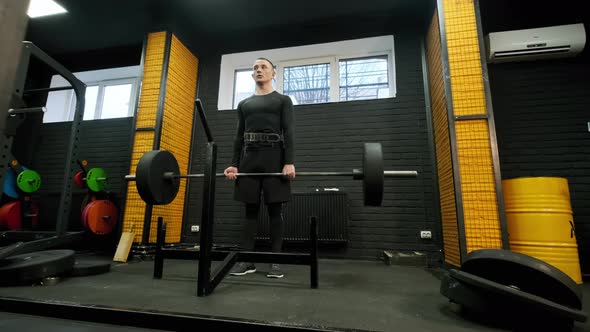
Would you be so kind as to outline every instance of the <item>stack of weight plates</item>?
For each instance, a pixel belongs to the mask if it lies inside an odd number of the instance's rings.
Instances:
[[[586,322],[587,314],[582,311],[582,289],[567,274],[547,263],[527,255],[506,250],[484,249],[474,251],[467,255],[460,269],[450,269],[448,274],[442,278],[440,292],[452,302],[459,304],[466,311],[486,316],[491,321],[501,321],[526,330],[539,329],[549,331],[558,331],[571,330],[574,321]]]

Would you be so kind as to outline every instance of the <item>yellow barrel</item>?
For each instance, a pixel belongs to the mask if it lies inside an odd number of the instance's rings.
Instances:
[[[569,276],[578,284],[582,284],[577,243],[575,233],[574,222],[567,179],[555,177],[528,177],[504,180],[502,182],[508,232],[511,250],[537,258],[559,269]]]

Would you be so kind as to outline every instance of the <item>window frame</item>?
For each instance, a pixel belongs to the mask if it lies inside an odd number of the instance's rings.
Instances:
[[[108,68],[74,73],[74,75],[84,83],[86,87],[99,86],[96,106],[93,112],[93,117],[83,121],[98,120],[106,120],[115,118],[102,119],[102,107],[104,100],[104,88],[107,86],[125,84],[131,84],[131,88],[129,104],[129,108],[126,115],[116,118],[129,117],[133,117],[135,112],[138,101],[137,97],[142,86],[141,74],[142,68],[138,65],[132,66]],[[75,113],[76,97],[73,90],[63,90],[65,91],[49,92],[48,101],[51,94],[63,94],[64,101],[58,103],[60,110],[53,113],[52,120],[46,121],[44,116],[43,122],[48,123],[73,121]],[[51,79],[50,87],[60,87],[69,85],[61,75],[54,74]]]
[[[338,76],[337,80],[338,90],[338,95],[336,99],[340,102],[349,102],[347,101],[341,101],[339,93],[340,85],[340,72],[339,72],[341,60],[351,60],[371,58],[375,58],[383,56],[387,56],[388,72],[388,81],[390,98],[395,98],[397,90],[396,84],[392,84],[394,79],[393,70],[390,66],[393,62],[392,57],[393,57],[392,52],[371,52],[371,54],[365,54],[358,56],[345,56],[337,57]],[[366,100],[375,100],[373,99],[363,99]],[[357,100],[351,100],[354,101],[359,101]]]
[[[234,110],[236,77],[235,72],[239,70],[249,69],[257,57],[267,57],[273,61],[277,72],[276,81],[276,91],[283,94],[283,83],[284,67],[300,64],[318,64],[323,59],[329,59],[330,67],[330,103],[348,101],[340,101],[339,88],[339,64],[341,60],[382,56],[387,55],[389,94],[389,98],[397,98],[397,82],[395,48],[395,36],[391,34],[372,37],[298,46],[238,53],[225,54],[221,55],[220,76],[218,94],[218,111]]]
[[[86,83],[86,87],[93,86],[98,86],[99,88],[97,96],[97,100],[93,118],[92,119],[88,119],[85,121],[96,120],[106,120],[102,118],[102,109],[104,102],[104,97],[105,87],[110,86],[123,85],[127,84],[131,84],[131,88],[129,100],[129,106],[126,117],[132,117],[135,109],[135,99],[134,97],[136,94],[138,86],[137,82],[137,78],[129,77],[128,78],[112,79]],[[72,102],[70,106],[68,117],[73,119],[73,116],[75,112],[75,98],[72,98]]]
[[[237,77],[237,73],[239,72],[252,71],[252,68],[247,68],[241,67],[243,68],[235,68],[234,71],[233,83],[232,94],[232,108],[237,108],[236,101],[236,95]]]
[[[278,62],[275,66],[276,91],[280,93],[284,93],[284,72],[285,68],[312,65],[329,64],[330,76],[329,89],[330,87],[330,100],[325,103],[344,102],[349,102],[346,100],[340,100],[340,62],[344,60],[352,60],[376,58],[386,56],[388,66],[387,70],[389,94],[391,98],[395,97],[395,87],[393,83],[393,70],[391,69],[392,57],[392,52],[369,52],[354,54],[349,54],[340,56],[322,57],[315,57]],[[235,100],[237,80],[237,72],[251,71],[253,69],[246,67],[234,68],[234,76],[232,96],[232,104],[234,108],[236,104]],[[374,100],[374,98],[370,98],[365,100]],[[301,104],[304,105],[313,105],[311,104]],[[354,102],[359,100],[350,100]],[[315,104],[324,104],[322,103]]]
[[[245,72],[247,71],[252,73],[253,69],[250,65],[250,67],[244,66],[240,66],[242,67],[236,67],[234,70],[233,86],[232,93],[232,105],[233,109],[237,109],[237,103],[236,105],[235,99],[237,80],[237,72]],[[278,68],[276,64],[275,64],[274,68],[277,75],[275,78],[276,83],[275,84],[275,89],[280,92],[282,91],[282,86],[280,91],[278,87],[279,82],[278,77]]]
[[[329,64],[330,76],[329,88],[330,100],[327,102],[332,102],[333,86],[334,74],[333,76],[334,64],[334,57],[317,57],[313,58],[299,59],[288,61],[280,62],[276,65],[277,69],[277,73],[276,77],[277,81],[277,90],[280,94],[284,92],[284,67],[293,67],[311,65]],[[320,102],[315,104],[321,104]],[[310,103],[305,105],[311,105]]]

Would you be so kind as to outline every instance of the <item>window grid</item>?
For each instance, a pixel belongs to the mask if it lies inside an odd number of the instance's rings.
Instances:
[[[359,57],[338,57],[315,59],[303,59],[275,64],[277,73],[276,78],[278,82],[272,82],[277,91],[291,97],[295,104],[308,104],[383,98],[393,97],[390,85],[391,75],[390,54],[381,54]],[[239,73],[250,72],[252,69],[236,69],[234,73],[233,104],[234,110],[241,100],[254,93],[256,85],[251,81],[250,90],[239,91],[238,85],[244,87],[244,82],[238,82]],[[309,69],[322,70],[321,75],[315,75],[310,79],[303,77],[295,77],[297,70],[303,72],[304,67],[309,74]],[[350,67],[354,65],[363,67],[367,70],[353,72]],[[327,83],[326,87],[317,82]]]

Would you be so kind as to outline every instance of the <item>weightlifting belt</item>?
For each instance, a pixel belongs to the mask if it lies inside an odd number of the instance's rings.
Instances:
[[[274,143],[281,142],[282,140],[281,136],[279,134],[273,133],[263,133],[249,132],[245,132],[244,135],[244,142],[247,143]]]

